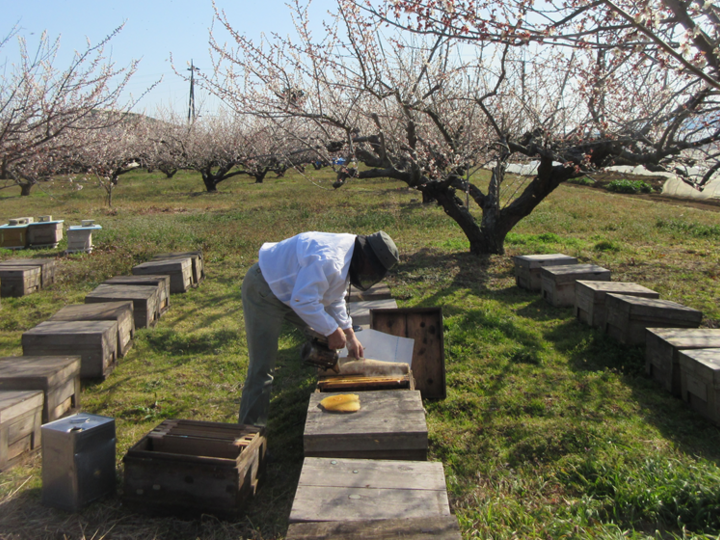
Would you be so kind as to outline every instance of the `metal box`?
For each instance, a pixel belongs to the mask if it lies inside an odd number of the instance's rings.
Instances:
[[[41,429],[43,445],[42,450],[42,504],[72,512],[78,511],[89,503],[105,495],[114,494],[116,485],[115,456],[116,439],[114,418],[110,418],[86,413],[81,413],[43,425]]]

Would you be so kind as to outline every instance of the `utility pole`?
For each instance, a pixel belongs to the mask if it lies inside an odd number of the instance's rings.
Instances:
[[[191,72],[190,79],[190,87],[189,102],[188,119],[188,123],[195,121],[196,115],[195,107],[194,84],[194,75],[195,71],[199,71],[199,68],[195,67],[191,58],[191,66],[187,69]]]

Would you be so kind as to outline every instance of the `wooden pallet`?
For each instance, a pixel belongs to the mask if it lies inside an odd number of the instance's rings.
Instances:
[[[85,304],[96,303],[101,303],[121,301],[132,301],[133,305],[133,313],[135,328],[146,328],[154,326],[157,321],[159,298],[158,287],[154,285],[114,285],[102,284],[85,296]]]
[[[427,459],[428,439],[427,427],[420,392],[408,390],[382,390],[360,392],[361,409],[353,413],[333,413],[322,410],[318,404],[329,394],[315,393],[310,396],[303,439],[305,457],[330,457],[422,461]]]
[[[118,356],[123,357],[131,346],[135,331],[132,301],[121,301],[104,303],[71,305],[63,307],[51,317],[49,321],[76,321],[105,320],[116,321],[118,330],[117,335],[117,348]]]
[[[117,340],[118,326],[116,321],[102,320],[93,321],[46,321],[23,333],[21,338],[24,356],[48,356],[77,355],[81,357],[80,378],[85,379],[105,378],[115,368],[117,361]]]
[[[146,435],[128,451],[124,458],[124,501],[136,507],[156,512],[186,515],[190,514],[209,513],[223,517],[236,515],[243,510],[256,491],[264,473],[265,463],[266,441],[263,428],[245,425],[185,420],[166,420]]]
[[[58,419],[72,410],[80,407],[80,392],[81,388],[80,377],[81,358],[77,356],[23,356],[0,358],[0,390],[41,390],[44,395],[44,403],[41,422],[45,423]]]
[[[290,523],[316,522],[361,521],[391,519],[401,516],[405,518],[441,518],[450,516],[443,466],[440,462],[387,461],[379,460],[318,458],[306,457],[303,466],[289,520]]]
[[[12,390],[8,391],[0,391],[0,471],[6,470],[16,463],[23,456],[40,447],[41,434],[40,432],[44,399],[43,392],[36,390]]]

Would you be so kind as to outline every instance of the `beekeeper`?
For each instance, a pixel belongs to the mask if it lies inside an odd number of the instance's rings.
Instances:
[[[252,266],[243,280],[242,299],[248,348],[249,364],[241,399],[239,423],[266,426],[279,337],[283,322],[288,321],[300,328],[310,327],[328,338],[329,347],[335,349],[347,348],[350,355],[356,358],[363,357],[363,347],[354,332],[345,301],[345,294],[349,283],[363,291],[380,281],[399,260],[398,249],[392,240],[383,230],[367,236],[341,233],[305,232],[276,243],[264,243],[259,252],[259,262]]]

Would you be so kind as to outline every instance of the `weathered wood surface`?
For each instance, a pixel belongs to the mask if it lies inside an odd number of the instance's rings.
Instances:
[[[414,339],[413,355],[411,368],[413,372],[416,387],[422,394],[422,398],[439,399],[445,399],[446,393],[444,344],[442,309],[438,308],[403,308],[392,310],[372,310],[370,328],[393,335]]]
[[[185,293],[192,285],[192,258],[187,258],[181,258],[157,260],[149,261],[135,266],[132,270],[133,275],[170,275],[170,293]]]
[[[23,349],[23,354],[27,356],[42,356],[79,355],[81,360],[80,378],[104,378],[115,368],[117,360],[117,321],[101,320],[98,321],[46,321],[23,333],[21,340]]]
[[[0,266],[29,266],[33,267],[38,266],[41,268],[41,286],[46,287],[55,282],[57,267],[57,260],[49,258],[20,258],[16,259],[12,259],[0,262]]]
[[[646,328],[646,374],[663,385],[664,389],[677,397],[681,397],[681,389],[679,359],[679,351],[689,349],[720,348],[720,329],[698,328]]]
[[[80,407],[80,391],[81,387],[80,378],[81,358],[77,356],[22,356],[0,358],[0,391],[15,390],[41,390],[44,395],[44,404],[42,414],[42,422],[46,423],[60,418],[71,409]]]
[[[154,285],[116,285],[102,284],[85,296],[85,304],[94,303],[103,303],[117,301],[127,301],[129,300],[133,302],[133,315],[136,328],[145,328],[154,326],[157,320],[159,298],[158,287]]]
[[[700,325],[702,318],[702,312],[668,300],[646,298],[608,293],[606,297],[606,311],[607,315],[605,329],[606,333],[623,344],[630,345],[640,345],[645,344],[646,328],[696,328]]]
[[[428,518],[404,518],[381,520],[345,522],[311,522],[290,524],[285,540],[433,540],[461,540],[461,536],[458,522],[456,516],[435,516]]]
[[[415,390],[415,385],[414,378],[411,373],[403,375],[379,376],[368,377],[360,375],[327,375],[328,371],[323,370],[319,370],[317,387],[316,392],[346,392],[399,389],[410,390]]]
[[[543,298],[555,307],[572,307],[575,303],[575,284],[578,280],[591,281],[610,281],[612,273],[608,269],[592,264],[573,264],[545,267],[541,268],[541,289]]]
[[[192,251],[188,252],[178,252],[157,254],[152,257],[152,260],[184,259],[189,257],[192,262],[192,282],[196,287],[205,278],[204,263],[204,259],[202,251]]]
[[[397,309],[397,302],[393,299],[387,299],[385,300],[375,300],[351,302],[347,304],[348,310],[354,325],[360,326],[364,328],[369,328],[370,322],[370,310],[377,309]]]
[[[63,239],[63,222],[59,221],[53,222],[39,222],[28,226],[27,233],[27,239],[29,247],[45,247],[54,248]]]
[[[266,445],[264,429],[252,426],[183,420],[166,420],[149,433],[128,451],[123,460],[125,465],[124,484],[124,497],[126,502],[155,512],[188,514],[209,513],[222,516],[232,516],[243,510],[255,492],[264,473]]]
[[[359,392],[361,407],[359,411],[352,413],[335,413],[322,410],[318,405],[320,401],[334,393],[315,393],[310,397],[304,432],[304,456],[407,460],[420,461],[427,459],[428,437],[424,409],[419,391],[401,390],[381,390]]]
[[[39,447],[41,439],[42,412],[44,401],[43,391],[34,390],[24,391],[0,391],[0,471],[6,470],[11,466],[24,454]]]
[[[27,224],[23,225],[19,225],[15,226],[11,225],[6,225],[0,226],[0,247],[11,249],[22,249],[27,247]]]
[[[650,298],[659,298],[659,293],[636,283],[628,282],[598,281],[590,281],[580,280],[575,283],[575,316],[579,321],[584,322],[590,326],[605,329],[606,313],[605,301],[607,293],[612,293]]]
[[[401,516],[405,518],[422,518],[450,516],[443,466],[437,462],[390,461],[376,460],[318,458],[306,457],[303,466],[289,520],[290,523],[333,521],[358,521],[392,519]]]
[[[0,266],[0,296],[5,297],[21,297],[38,291],[41,287],[41,268],[29,266]]]
[[[387,284],[381,282],[374,285],[366,291],[361,291],[354,287],[350,287],[349,295],[345,298],[349,302],[367,301],[376,300],[387,300],[392,299],[392,295]]]
[[[688,403],[693,408],[716,425],[720,427],[720,348],[713,348],[709,349],[679,350],[679,361],[681,376],[681,389],[682,399]]]
[[[117,339],[117,348],[118,356],[123,357],[132,345],[132,341],[135,330],[132,301],[122,301],[120,302],[112,302],[92,304],[82,304],[65,306],[50,317],[49,321],[76,321],[105,320],[116,321],[118,326]]]
[[[570,265],[578,263],[577,259],[563,254],[537,254],[533,255],[526,255],[514,257],[516,283],[518,287],[531,291],[540,291],[542,282],[541,279],[541,268],[545,266],[549,266]]]
[[[170,305],[170,276],[166,275],[133,275],[127,276],[123,275],[107,279],[102,283],[110,285],[137,285],[150,286],[154,285],[158,287],[159,291],[158,303],[159,307],[159,311],[158,316],[166,312]]]

